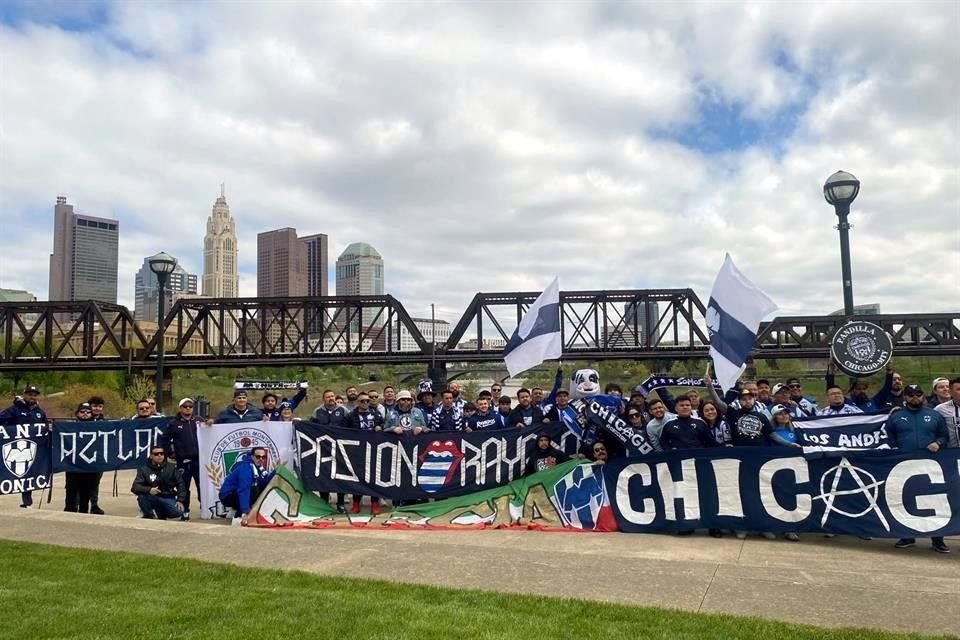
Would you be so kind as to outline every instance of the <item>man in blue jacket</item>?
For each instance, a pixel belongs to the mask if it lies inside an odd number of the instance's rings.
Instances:
[[[250,406],[246,390],[240,389],[235,389],[233,403],[218,414],[213,422],[214,424],[229,423],[255,422],[263,420],[263,413],[255,407]]]
[[[892,446],[902,450],[926,450],[934,454],[948,446],[948,432],[945,420],[936,411],[925,406],[926,399],[923,390],[916,384],[906,385],[903,394],[905,402],[903,408],[893,413],[887,423],[887,430]],[[945,554],[951,551],[945,543],[943,536],[931,537],[933,550]],[[895,544],[895,548],[908,548],[914,546],[915,538],[902,538]]]
[[[7,426],[14,426],[39,424],[48,425],[49,423],[46,415],[39,405],[40,390],[32,385],[28,385],[21,396],[16,397],[13,405],[0,413],[0,425]],[[21,508],[32,508],[33,500],[31,491],[21,493]]]
[[[248,455],[241,456],[223,482],[219,492],[219,500],[223,505],[236,511],[236,517],[240,519],[240,524],[248,524],[248,517],[251,507],[272,478],[275,473],[266,469],[268,451],[262,447],[254,447]]]
[[[176,468],[183,478],[185,487],[184,492],[179,496],[183,506],[183,520],[190,520],[190,492],[191,480],[195,485],[197,490],[198,504],[200,493],[200,461],[197,432],[198,428],[198,419],[193,415],[194,403],[193,398],[184,398],[179,402],[177,414],[166,425],[158,441],[158,445],[162,446],[165,450],[167,457],[175,460]]]

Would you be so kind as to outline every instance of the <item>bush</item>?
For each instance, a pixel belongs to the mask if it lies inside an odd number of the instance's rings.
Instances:
[[[135,405],[127,402],[114,390],[98,386],[80,384],[68,386],[62,394],[51,397],[41,403],[50,418],[63,418],[70,419],[74,417],[77,406],[93,396],[101,396],[105,402],[104,412],[107,417],[116,419],[128,417],[133,414]]]

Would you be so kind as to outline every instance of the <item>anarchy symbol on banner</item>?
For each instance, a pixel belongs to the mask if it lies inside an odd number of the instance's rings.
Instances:
[[[815,497],[814,500],[824,500],[825,506],[821,526],[825,525],[831,512],[852,518],[859,518],[872,511],[876,513],[879,520],[889,533],[890,527],[878,504],[879,488],[885,481],[878,481],[873,474],[861,468],[851,465],[845,456],[838,464],[825,472],[821,478],[820,486],[821,494]],[[837,496],[851,496],[854,495],[863,495],[867,502],[867,508],[857,513],[845,511],[836,507],[835,503]],[[858,486],[856,489],[838,490],[839,484],[844,472],[848,473]],[[829,493],[826,489],[827,478],[832,475],[832,480]]]

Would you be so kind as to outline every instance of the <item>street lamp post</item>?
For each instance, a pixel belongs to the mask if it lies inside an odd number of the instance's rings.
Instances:
[[[840,234],[840,242],[843,284],[844,312],[845,316],[852,316],[854,312],[849,236],[849,227],[848,218],[851,203],[856,199],[860,189],[860,181],[850,173],[843,171],[838,171],[827,179],[824,185],[824,196],[827,202],[834,206],[836,214],[839,220],[837,228]]]
[[[158,285],[158,303],[157,336],[158,344],[157,361],[155,382],[156,392],[156,405],[158,413],[162,413],[164,351],[165,353],[165,333],[163,325],[165,313],[165,287],[168,275],[176,269],[177,259],[163,252],[161,252],[147,259],[150,268],[157,277]]]

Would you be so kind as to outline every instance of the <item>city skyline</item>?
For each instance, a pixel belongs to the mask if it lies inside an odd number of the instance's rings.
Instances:
[[[253,3],[105,3],[95,10],[82,3],[14,3],[0,15],[0,56],[9,61],[0,91],[5,150],[0,162],[0,226],[17,231],[18,258],[3,263],[0,285],[47,296],[53,222],[49,202],[62,189],[81,212],[121,220],[119,301],[133,308],[133,278],[144,256],[163,250],[178,256],[189,273],[204,272],[198,245],[219,182],[226,180],[237,227],[238,294],[252,298],[256,290],[256,233],[282,226],[329,234],[331,257],[354,241],[370,241],[390,266],[387,290],[419,317],[435,302],[438,316],[450,319],[479,291],[537,291],[558,275],[565,290],[691,288],[704,300],[725,254],[780,306],[779,315],[825,315],[843,304],[836,214],[823,198],[822,183],[840,168],[862,181],[850,215],[854,304],[877,303],[889,314],[952,310],[960,296],[960,282],[947,276],[959,267],[960,144],[953,68],[960,60],[960,16],[949,3],[922,2],[907,13],[895,2],[872,2],[869,12],[848,3],[612,3],[584,1],[575,3],[451,3],[442,10],[375,2],[360,12],[335,2],[276,7]]]
[[[48,300],[58,301],[91,300],[115,304],[118,299],[118,273],[119,221],[75,212],[65,196],[58,196],[54,208],[53,251],[49,254],[48,291]]]
[[[134,314],[135,319],[156,322],[159,310],[159,292],[158,277],[149,266],[149,256],[146,256],[134,279],[134,295],[135,299]],[[165,284],[165,306],[166,312],[170,310],[174,302],[184,296],[198,296],[198,276],[187,272],[180,263],[178,258],[178,262],[174,270],[167,277]]]

